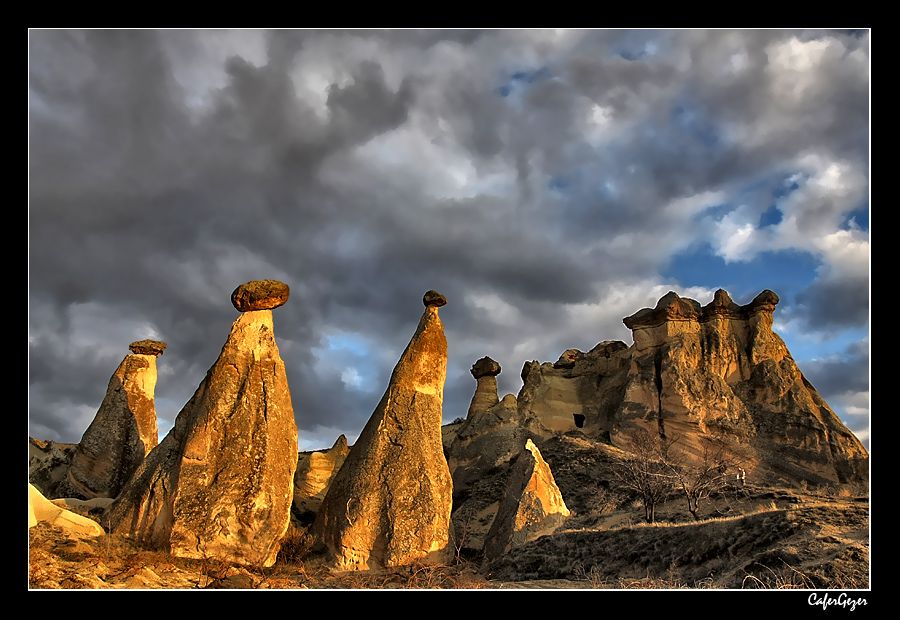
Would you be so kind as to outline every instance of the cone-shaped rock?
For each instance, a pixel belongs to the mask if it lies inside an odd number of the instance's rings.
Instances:
[[[498,557],[509,549],[553,532],[560,527],[570,513],[565,504],[548,465],[544,460],[535,444],[529,439],[521,453],[512,466],[508,483],[496,516],[486,538],[484,547],[485,557],[491,559]]]
[[[496,375],[502,371],[499,363],[489,357],[484,357],[475,362],[470,371],[477,382],[476,389],[468,410],[467,417],[486,411],[499,403]]]
[[[337,473],[348,455],[349,449],[346,437],[342,434],[338,438],[333,446],[328,450],[300,454],[296,471],[294,477],[294,506],[301,515],[307,513],[317,513],[333,478]]]
[[[107,392],[93,421],[83,435],[74,453],[64,481],[55,495],[85,499],[97,497],[116,497],[124,485],[158,442],[157,420],[154,402],[154,392],[157,379],[156,358],[166,346],[163,342],[146,340],[130,344],[131,351],[148,351],[148,353],[131,353],[125,357],[109,381]]]
[[[107,512],[111,529],[182,557],[199,558],[210,557],[239,563],[269,566],[274,562],[281,540],[289,524],[294,472],[297,462],[297,434],[285,368],[275,341],[271,310],[243,312],[234,322],[224,348],[189,402],[181,410],[170,433],[148,456]]]
[[[437,308],[447,302],[442,295],[430,290],[423,299],[426,309],[410,342],[393,371],[388,388],[329,488],[313,528],[337,565],[347,569],[362,569],[406,565],[417,561],[440,562],[447,558],[452,484],[441,441],[442,400],[447,364],[447,343]]]

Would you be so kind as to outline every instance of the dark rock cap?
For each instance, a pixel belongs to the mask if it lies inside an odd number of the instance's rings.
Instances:
[[[231,295],[231,300],[235,308],[241,312],[270,309],[276,308],[287,302],[290,291],[288,285],[280,281],[267,279],[265,280],[254,280],[238,286]]]
[[[167,343],[160,341],[149,339],[145,339],[133,342],[128,346],[132,353],[137,354],[158,356],[162,354],[167,347]]]
[[[473,365],[470,371],[473,377],[477,379],[486,376],[496,376],[501,373],[501,368],[498,362],[486,356],[476,361]]]
[[[423,297],[423,302],[426,307],[430,306],[441,307],[447,304],[447,298],[443,295],[434,290],[428,290]]]

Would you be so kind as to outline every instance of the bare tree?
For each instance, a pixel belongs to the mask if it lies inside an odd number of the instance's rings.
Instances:
[[[666,455],[669,444],[666,439],[651,433],[642,428],[637,428],[631,436],[632,442],[632,457],[617,459],[612,470],[613,477],[620,487],[631,491],[638,495],[644,508],[645,520],[649,523],[655,522],[655,509],[658,504],[664,501],[672,494],[675,477],[666,462]]]
[[[735,477],[742,484],[744,471],[736,458],[728,449],[724,441],[717,437],[701,437],[702,449],[699,459],[692,459],[685,452],[673,448],[680,438],[675,436],[661,451],[662,462],[675,480],[677,486],[682,492],[687,502],[688,509],[695,521],[700,519],[699,512],[701,503],[707,500],[712,494],[726,492],[731,486],[731,478]]]

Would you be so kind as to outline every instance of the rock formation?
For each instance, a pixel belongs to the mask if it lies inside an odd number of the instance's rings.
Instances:
[[[840,483],[866,480],[868,455],[859,440],[847,429],[797,367],[782,340],[772,331],[773,313],[779,299],[775,293],[765,290],[744,307],[735,303],[721,288],[707,307],[669,291],[653,309],[646,308],[623,320],[633,332],[634,346],[605,341],[586,354],[569,349],[556,364],[529,362],[522,371],[524,384],[518,398],[520,413],[533,430],[544,436],[577,428],[579,413],[584,432],[600,437],[612,437],[614,443],[628,447],[629,429],[638,424],[670,437],[681,436],[683,447],[699,453],[697,438],[707,434],[721,435],[750,450],[751,467],[758,467],[758,476],[773,476],[789,482]]]
[[[157,377],[156,358],[166,347],[165,343],[152,340],[143,340],[132,343],[129,348],[133,353],[127,354],[109,381],[106,394],[95,417],[83,435],[75,450],[63,484],[59,488],[56,495],[84,499],[99,497],[115,497],[147,455],[158,443],[157,421],[154,400],[154,393]]]
[[[475,362],[470,371],[477,383],[475,392],[468,410],[467,418],[489,409],[499,403],[497,383],[496,377],[501,371],[500,364],[489,357],[484,357]]]
[[[232,303],[237,310],[241,312],[272,309],[279,307],[287,302],[290,293],[288,285],[276,280],[255,280],[238,286],[232,293],[231,298]]]
[[[29,482],[35,486],[44,496],[54,498],[59,497],[57,491],[65,480],[66,474],[78,444],[74,444],[47,441],[29,437],[28,451],[29,455]]]
[[[484,546],[485,558],[492,559],[501,555],[511,548],[552,533],[562,525],[570,513],[555,482],[549,467],[535,444],[529,439],[511,467],[508,482],[496,516],[486,538]]]
[[[442,448],[441,431],[443,389],[446,377],[447,345],[438,311],[447,302],[443,295],[430,290],[423,298],[426,309],[411,340],[394,369],[387,389],[328,490],[313,529],[337,566],[347,569],[369,569],[404,565],[416,562],[440,562],[447,559],[452,483]]]
[[[29,484],[28,498],[29,508],[29,529],[39,522],[46,522],[63,530],[67,535],[82,536],[101,536],[105,533],[102,527],[96,522],[55,505],[48,500],[33,485]]]
[[[300,453],[294,479],[294,486],[293,507],[302,518],[318,512],[330,484],[345,460],[350,450],[345,436],[341,434],[329,450],[306,453]]]
[[[797,367],[781,338],[772,331],[773,313],[780,298],[766,289],[745,306],[736,305],[724,290],[719,289],[711,303],[701,308],[698,303],[670,292],[652,309],[645,309],[623,320],[633,331],[635,343],[621,409],[621,421],[653,419],[660,433],[698,436],[697,432],[724,435],[751,446],[761,471],[789,481],[807,480],[814,483],[842,483],[863,481],[867,478],[868,456],[860,441],[847,429]]]
[[[624,373],[629,365],[628,348],[622,341],[603,341],[586,353],[573,348],[564,352],[556,363],[525,362],[522,372],[523,386],[518,395],[518,404],[521,416],[535,433],[543,437],[580,428],[587,432],[607,432],[613,425],[624,381]],[[581,427],[576,417],[581,415]]]
[[[182,557],[197,558],[211,557],[239,563],[268,566],[274,562],[281,540],[289,525],[294,473],[297,463],[297,433],[285,368],[275,340],[271,310],[246,311],[236,319],[219,356],[192,397],[177,416],[173,429],[145,460],[106,513],[113,531],[123,533]],[[258,296],[253,303],[264,305],[275,302]],[[245,290],[260,290],[254,283],[247,283]]]

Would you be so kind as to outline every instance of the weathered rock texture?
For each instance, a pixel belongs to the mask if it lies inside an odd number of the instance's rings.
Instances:
[[[243,312],[273,309],[286,303],[289,297],[290,291],[288,285],[276,280],[254,280],[238,286],[232,293],[231,300],[236,309]]]
[[[387,389],[346,460],[331,483],[313,528],[337,566],[348,569],[367,569],[404,565],[419,561],[440,562],[447,558],[452,484],[442,447],[441,428],[443,391],[446,375],[447,345],[437,308],[447,302],[441,295],[429,290],[424,299],[426,309],[410,342],[394,369]]]
[[[156,354],[131,353],[125,357],[109,381],[107,391],[95,417],[83,435],[75,450],[64,481],[56,491],[56,496],[90,499],[96,497],[115,497],[143,461],[145,457],[158,443],[157,419],[154,402],[154,392],[157,379]]]
[[[633,420],[651,421],[661,433],[698,437],[699,432],[720,434],[753,448],[761,473],[769,473],[789,481],[831,482],[842,483],[863,481],[867,478],[868,456],[860,441],[848,430],[797,367],[781,338],[772,331],[773,313],[779,297],[767,289],[745,306],[736,305],[724,290],[719,289],[711,303],[701,308],[698,303],[670,292],[652,309],[644,309],[623,321],[633,330],[634,343],[619,420],[624,429]]]
[[[707,307],[670,291],[653,309],[646,308],[623,320],[633,330],[634,346],[628,347],[619,342],[603,342],[588,353],[568,350],[556,364],[526,363],[523,373],[524,384],[518,398],[520,413],[530,427],[543,436],[575,429],[574,414],[584,415],[584,432],[628,447],[630,429],[640,425],[671,437],[680,435],[682,447],[699,455],[698,438],[710,434],[722,435],[750,451],[750,466],[757,476],[773,476],[790,482],[843,483],[866,480],[869,457],[859,440],[847,429],[797,367],[782,340],[772,331],[773,313],[779,298],[774,292],[764,291],[744,307],[734,303],[724,290],[719,290]]]
[[[499,403],[497,383],[496,377],[501,371],[500,364],[488,357],[484,357],[475,362],[470,371],[476,381],[476,390],[468,410],[467,417],[486,411]]]
[[[136,354],[160,356],[168,346],[165,342],[149,339],[145,339],[133,342],[129,345],[129,349]]]
[[[223,349],[190,401],[181,410],[170,433],[147,457],[107,513],[113,531],[123,533],[182,557],[196,558],[211,557],[239,563],[268,566],[274,563],[281,539],[288,527],[293,496],[293,477],[297,462],[297,433],[285,369],[274,336],[271,310],[247,311],[236,319]]]
[[[722,289],[706,307],[670,292],[654,308],[642,310],[623,320],[633,331],[634,345],[605,340],[587,352],[569,348],[555,363],[526,362],[522,371],[523,386],[517,397],[508,396],[499,404],[466,419],[453,433],[446,453],[454,483],[453,527],[464,548],[478,551],[482,547],[506,486],[510,464],[527,438],[532,440],[554,465],[560,486],[576,504],[575,527],[593,527],[603,517],[615,460],[630,451],[633,432],[640,427],[678,441],[678,452],[688,459],[703,460],[703,438],[723,437],[729,456],[738,461],[752,483],[861,484],[867,480],[868,456],[864,447],[844,425],[799,370],[781,339],[771,330],[778,295],[766,290],[745,306],[734,303]]]
[[[629,363],[629,349],[622,341],[603,341],[586,353],[573,348],[564,352],[556,363],[526,362],[522,370],[523,386],[518,395],[518,403],[521,417],[526,420],[530,428],[543,437],[576,429],[575,414],[584,416],[584,432],[606,432],[613,427],[624,384],[624,375]]]
[[[484,544],[485,559],[497,558],[511,548],[518,546],[544,535],[551,534],[562,525],[570,513],[555,482],[551,470],[530,438],[511,467],[508,483],[496,516]]]
[[[296,511],[300,516],[307,518],[310,513],[317,514],[332,480],[342,465],[350,451],[346,437],[342,433],[330,450],[299,453],[297,467],[294,477],[294,495],[293,504]]]
[[[101,536],[105,533],[103,529],[97,522],[55,505],[43,496],[33,485],[29,484],[28,500],[29,504],[29,529],[39,522],[45,522],[62,529],[67,535],[82,536]]]
[[[28,450],[29,454],[29,482],[35,486],[45,497],[56,498],[61,496],[56,492],[64,481],[77,445],[37,439],[30,437]]]

